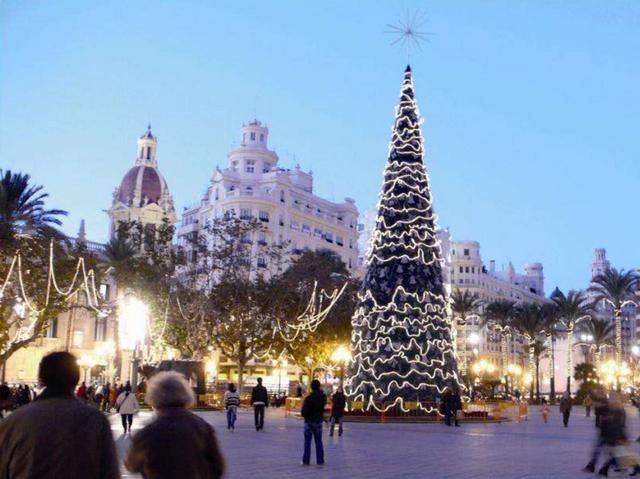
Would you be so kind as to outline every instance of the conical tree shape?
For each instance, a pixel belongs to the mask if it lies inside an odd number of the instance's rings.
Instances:
[[[410,66],[406,70],[392,136],[388,161],[384,173],[384,182],[378,204],[378,216],[367,257],[367,270],[352,323],[352,355],[346,388],[349,399],[365,401],[368,408],[385,409],[411,401],[430,401],[442,393],[447,386],[459,386],[451,323],[447,313],[447,300],[443,282],[440,249],[436,239],[436,227],[428,178],[423,161],[423,146],[418,109],[415,100]]]

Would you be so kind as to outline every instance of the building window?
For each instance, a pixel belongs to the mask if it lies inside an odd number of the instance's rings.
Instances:
[[[58,320],[59,319],[55,318],[50,321],[46,331],[44,335],[48,338],[57,338],[57,334]]]
[[[250,140],[255,141],[256,138],[255,133],[256,132],[251,132],[250,135]]]
[[[245,194],[248,196],[253,196],[253,188],[251,186],[247,186],[245,189]]]
[[[266,233],[264,232],[260,232],[258,235],[258,244],[263,245],[263,246],[267,244],[266,235]]]
[[[284,190],[281,190],[280,193],[280,200],[283,204],[285,201],[285,194]]]
[[[349,248],[352,249],[353,247],[353,240],[351,239],[349,239]]]
[[[232,169],[233,171],[237,171],[238,163],[237,161],[232,161],[231,166],[232,164]]]
[[[264,257],[260,256],[259,258],[258,256],[257,263],[258,267],[265,268],[267,267],[266,259]]]
[[[147,152],[146,159],[148,160],[152,158],[150,158],[151,156],[151,147],[147,147]]]
[[[99,293],[100,295],[103,299],[108,301],[110,298],[110,288],[108,284],[102,283],[99,287]]]
[[[249,173],[253,173],[255,170],[255,160],[247,160],[246,163],[246,172]]]
[[[264,134],[260,134],[260,142],[264,142]]]
[[[472,273],[475,273],[475,267],[472,267],[471,270]]]
[[[311,229],[309,225],[305,224],[303,224],[302,227],[302,232],[307,234],[311,234]]]
[[[219,190],[217,187],[215,190],[215,194],[214,198],[216,201],[219,200]]]
[[[264,163],[263,172],[264,173],[268,173],[271,169],[271,164],[269,163]]]
[[[261,210],[259,212],[259,219],[264,222],[269,222],[269,214],[267,211]]]
[[[241,243],[246,244],[251,244],[251,233],[247,232],[246,232],[242,234],[241,239]]]
[[[290,225],[291,229],[295,231],[299,231],[300,227],[299,222],[297,221],[292,220]]]
[[[322,230],[318,228],[314,228],[314,236],[318,238],[322,238]]]
[[[105,341],[106,337],[106,318],[99,315],[96,319],[95,322],[94,341]]]
[[[333,234],[329,232],[326,232],[325,235],[325,240],[328,242],[333,243]]]
[[[240,219],[245,219],[243,220],[251,219],[252,217],[252,213],[251,209],[242,208],[241,210],[240,208]]]
[[[342,237],[340,236],[336,236],[336,243],[337,245],[342,246],[344,245],[344,241]]]
[[[75,330],[73,331],[72,340],[72,344],[74,348],[81,348],[83,347],[84,337],[84,332],[81,330]]]
[[[469,256],[469,249],[464,249],[463,253],[465,257],[466,256]]]
[[[463,273],[463,268],[461,265],[459,268],[459,272],[462,273]]]
[[[466,266],[465,269],[465,273],[469,273],[470,271],[470,270],[469,266]]]
[[[285,225],[284,218],[282,215],[279,218],[279,224],[280,226],[284,226]]]

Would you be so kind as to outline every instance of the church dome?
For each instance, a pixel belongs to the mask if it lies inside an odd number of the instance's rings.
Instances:
[[[117,200],[129,206],[140,207],[152,203],[160,204],[164,192],[168,190],[166,182],[155,167],[143,165],[136,165],[129,170],[125,175],[122,180],[118,191]]]

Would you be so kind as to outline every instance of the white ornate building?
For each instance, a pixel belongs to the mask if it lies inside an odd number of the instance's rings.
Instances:
[[[216,167],[206,192],[198,205],[184,210],[181,225],[178,231],[178,244],[188,246],[188,239],[211,223],[216,218],[231,213],[242,219],[257,218],[266,226],[267,232],[260,238],[253,240],[278,244],[289,243],[291,251],[307,249],[330,249],[339,255],[351,271],[357,266],[358,250],[358,234],[357,230],[358,212],[353,199],[347,198],[341,203],[335,203],[313,194],[313,173],[303,171],[298,165],[291,169],[281,168],[276,152],[268,149],[268,128],[255,119],[242,127],[242,140],[240,146],[229,152],[227,165],[222,168]]]
[[[482,260],[479,242],[467,240],[454,241],[448,230],[440,230],[438,234],[443,256],[445,281],[453,292],[456,289],[476,293],[485,304],[497,300],[508,300],[518,303],[543,303],[548,301],[544,294],[544,277],[542,263],[526,263],[523,274],[516,272],[511,262],[497,271],[494,260],[490,260],[488,269]],[[459,352],[466,352],[468,362],[477,355],[498,366],[500,362],[500,340],[491,329],[484,327],[480,318],[469,320],[467,325],[458,329],[457,339]],[[509,361],[520,365],[523,361],[521,340],[511,337],[508,343]],[[479,338],[478,344],[468,344],[469,338]]]
[[[110,219],[110,236],[114,235],[118,222],[135,220],[143,223],[148,230],[152,230],[154,226],[160,225],[166,217],[170,224],[176,224],[176,215],[173,200],[166,181],[159,171],[156,158],[158,139],[152,134],[150,124],[146,132],[139,138],[136,158],[133,167],[127,171],[118,187],[114,190],[112,204],[108,212]]]

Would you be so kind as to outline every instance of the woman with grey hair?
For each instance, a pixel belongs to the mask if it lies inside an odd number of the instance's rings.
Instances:
[[[145,400],[155,410],[157,418],[133,436],[131,445],[124,464],[130,472],[139,473],[146,479],[180,479],[184,478],[199,479],[220,479],[223,475],[225,466],[217,441],[213,427],[201,418],[186,409],[195,403],[195,395],[184,377],[176,372],[160,372],[153,376],[149,382]]]

